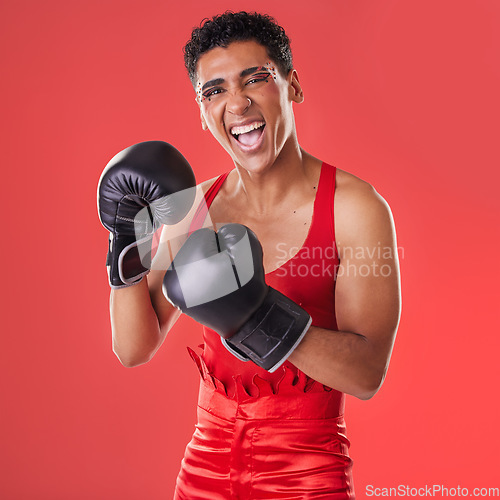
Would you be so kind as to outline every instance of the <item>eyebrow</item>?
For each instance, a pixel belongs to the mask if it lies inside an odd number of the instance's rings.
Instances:
[[[255,73],[256,71],[263,70],[268,71],[266,67],[264,66],[255,66],[243,70],[240,74],[240,78],[242,78],[251,74]],[[202,87],[202,91],[209,87],[210,87],[224,83],[226,81],[222,78],[217,78],[209,81],[205,83]]]

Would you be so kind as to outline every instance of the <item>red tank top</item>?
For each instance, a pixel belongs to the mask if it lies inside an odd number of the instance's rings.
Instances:
[[[278,290],[303,307],[312,316],[312,325],[327,329],[337,330],[335,311],[335,281],[339,260],[335,242],[334,219],[335,167],[323,162],[314,203],[312,222],[307,236],[301,248],[293,255],[288,255],[289,249],[282,247],[284,264],[266,275],[267,284]],[[239,393],[255,396],[265,393],[281,391],[288,382],[294,386],[300,385],[303,391],[313,390],[330,390],[307,376],[287,361],[272,374],[250,362],[240,361],[223,346],[219,334],[204,326],[204,338],[203,353],[201,358],[188,348],[203,376],[211,375],[215,386],[232,398]],[[202,227],[210,206],[228,175],[228,171],[216,179],[205,195],[205,203],[201,203],[192,221],[190,232]],[[343,399],[339,393],[339,411]]]

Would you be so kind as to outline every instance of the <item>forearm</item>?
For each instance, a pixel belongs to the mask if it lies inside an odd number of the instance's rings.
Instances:
[[[325,385],[362,399],[368,399],[376,393],[384,378],[386,366],[385,356],[380,353],[372,342],[364,336],[354,333],[329,330],[311,326],[301,342],[287,359],[310,377]]]
[[[129,367],[140,365],[150,360],[161,344],[163,339],[159,324],[158,318],[152,305],[146,278],[139,283],[130,287],[112,290],[110,297],[110,310],[113,344],[113,350],[123,365]]]

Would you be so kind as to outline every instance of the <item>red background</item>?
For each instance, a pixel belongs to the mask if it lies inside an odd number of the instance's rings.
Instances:
[[[358,498],[365,497],[365,485],[384,486],[439,484],[449,487],[498,486],[499,442],[498,364],[500,323],[498,311],[499,173],[500,4],[495,0],[462,1],[410,0],[311,0],[307,2],[227,1],[200,2],[61,0],[3,2],[0,12],[3,75],[0,82],[2,101],[1,155],[3,176],[2,260],[1,425],[0,497],[8,499],[170,499],[183,451],[193,431],[198,374],[184,347],[200,343],[200,328],[188,319],[181,319],[151,363],[134,369],[123,369],[111,351],[107,281],[104,265],[107,235],[97,219],[95,188],[102,168],[117,151],[142,140],[163,139],[177,146],[190,161],[200,182],[232,167],[226,153],[199,125],[194,95],[184,71],[181,49],[192,28],[203,18],[228,9],[259,10],[273,15],[288,30],[306,100],[296,110],[299,138],[305,150],[374,184],[393,208],[402,255],[403,316],[388,376],[381,391],[367,403],[348,397],[347,418]]]

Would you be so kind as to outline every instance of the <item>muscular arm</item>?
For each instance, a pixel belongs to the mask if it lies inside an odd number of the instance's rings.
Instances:
[[[148,362],[160,347],[165,339],[168,332],[180,315],[180,312],[165,299],[161,291],[161,284],[165,270],[152,270],[139,284],[121,289],[111,290],[110,299],[110,312],[112,332],[113,351],[125,367],[134,367]],[[162,242],[160,249],[166,244],[162,233]]]
[[[340,260],[336,288],[335,305],[339,332],[312,327],[289,358],[298,368],[319,382],[362,399],[369,399],[378,391],[384,379],[388,366],[400,316],[400,285],[396,238],[391,212],[385,201],[368,185],[359,180],[347,179],[337,191],[335,203],[336,217],[336,237]]]
[[[157,287],[156,282],[161,281],[164,273],[157,271],[152,271],[147,279],[132,287],[110,291],[110,310],[113,345],[113,351],[125,367],[132,367],[146,363],[152,358],[163,342],[168,332],[180,315],[179,311],[166,301],[163,295],[159,296],[155,289]],[[150,290],[148,283],[152,284]]]

